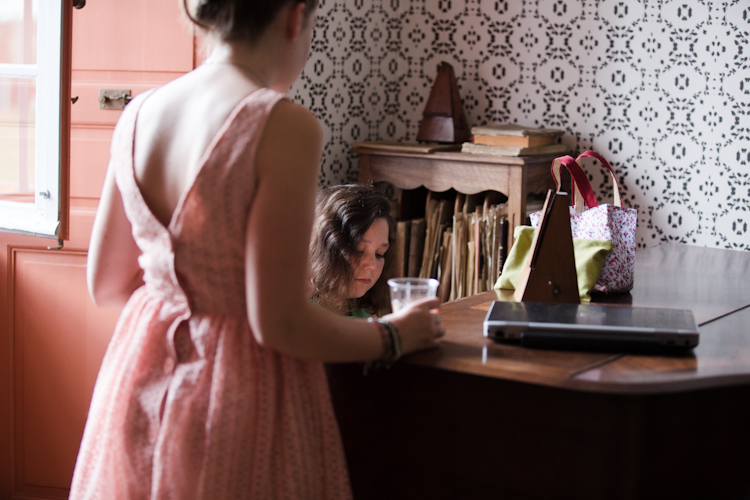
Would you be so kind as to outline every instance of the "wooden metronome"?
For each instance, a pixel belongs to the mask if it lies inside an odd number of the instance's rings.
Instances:
[[[570,222],[570,196],[566,193],[549,190],[542,212],[542,216],[532,242],[532,249],[523,269],[521,278],[514,294],[515,300],[529,302],[580,303]]]
[[[470,129],[464,111],[453,68],[450,64],[443,62],[438,67],[438,72],[423,113],[423,117],[416,139],[420,142],[459,143],[468,141],[471,136]]]

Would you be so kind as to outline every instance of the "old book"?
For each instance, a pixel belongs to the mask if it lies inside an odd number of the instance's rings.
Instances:
[[[508,226],[507,217],[507,205],[504,203],[495,205],[491,205],[485,212],[482,226],[484,233],[482,237],[484,244],[483,248],[482,279],[484,286],[484,290],[491,290],[494,286],[500,274],[505,257],[505,249],[507,238],[507,230]]]
[[[484,235],[484,229],[482,225],[483,214],[480,206],[475,213],[474,229],[475,233],[474,238],[475,245],[474,286],[474,295],[485,291],[483,274],[484,272],[483,268],[486,254],[483,243]]]
[[[496,265],[493,271],[493,275],[492,280],[494,285],[502,273],[503,268],[505,261],[507,258],[507,251],[508,231],[509,225],[507,215],[497,216],[500,217],[498,225],[498,234],[496,252]]]
[[[433,264],[433,277],[437,277],[440,264],[440,252],[444,234],[447,229],[452,228],[452,219],[455,200],[448,198],[441,200],[439,205],[438,218],[438,222],[440,229],[439,233],[435,239],[435,256]]]
[[[381,140],[383,141],[369,141],[351,142],[351,148],[359,148],[384,150],[419,153],[430,153],[440,151],[455,151],[460,150],[460,144],[423,143],[392,141]]]
[[[453,219],[452,244],[452,263],[450,300],[456,300],[465,296],[466,246],[467,242],[466,237],[466,215],[461,211],[455,213]]]
[[[474,295],[474,280],[475,276],[474,271],[475,243],[472,236],[472,239],[467,242],[466,247],[466,261],[465,280],[464,297]],[[469,224],[469,236],[472,232],[471,224]]]
[[[500,233],[498,249],[498,259],[499,271],[501,271],[507,256],[509,250],[507,245],[508,239],[509,224],[507,214],[502,216],[500,223]],[[498,276],[501,273],[497,272]]]
[[[425,242],[425,250],[423,253],[422,269],[420,273],[420,277],[429,278],[436,278],[438,272],[440,247],[443,233],[449,224],[444,221],[452,216],[452,200],[442,199],[436,200],[437,204],[428,221]]]
[[[438,226],[438,200],[428,194],[425,211],[426,227],[425,237],[420,270],[418,276],[422,278],[429,278],[434,254],[434,241]]]
[[[493,205],[485,212],[484,221],[484,226],[485,232],[484,236],[485,248],[485,260],[483,277],[485,285],[485,290],[491,290],[494,285],[494,276],[497,266],[497,239],[499,236],[498,213],[498,209],[497,205]]]
[[[483,221],[483,241],[484,245],[483,250],[483,254],[484,260],[482,268],[482,278],[485,291],[493,289],[496,277],[494,276],[497,265],[497,256],[496,239],[499,235],[499,230],[497,212],[497,206],[492,206],[485,214]]]
[[[440,284],[438,293],[442,303],[450,300],[452,266],[452,227],[448,227],[443,234],[443,242],[441,246],[440,257],[440,267],[439,278]]]
[[[472,142],[478,144],[494,146],[517,147],[534,147],[547,145],[556,143],[559,136],[551,135],[512,136],[474,134]]]
[[[466,201],[466,194],[458,192],[457,191],[454,206],[454,213],[462,212]]]
[[[508,136],[524,137],[533,136],[560,136],[566,132],[561,129],[531,127],[510,123],[504,124],[496,124],[481,126],[476,126],[471,128],[472,135]]]
[[[523,156],[547,154],[559,154],[567,152],[567,147],[563,144],[552,144],[543,146],[529,147],[491,146],[466,142],[462,144],[461,152],[466,153],[491,156]]]
[[[466,261],[466,269],[465,273],[466,279],[466,283],[464,296],[470,296],[476,294],[476,270],[477,256],[479,249],[477,243],[477,211],[468,214],[467,223],[467,238]]]
[[[404,221],[398,221],[397,224],[395,242],[395,277],[402,277],[407,276],[407,269],[409,254],[409,252],[411,221],[408,220]]]
[[[408,253],[407,276],[412,277],[418,277],[420,272],[424,247],[426,232],[426,220],[423,218],[411,220],[409,249]]]
[[[451,228],[453,224],[447,223],[443,223],[439,225],[435,240],[435,250],[433,256],[433,262],[431,268],[429,277],[439,279],[440,277],[440,268],[442,256],[442,244],[445,232]]]

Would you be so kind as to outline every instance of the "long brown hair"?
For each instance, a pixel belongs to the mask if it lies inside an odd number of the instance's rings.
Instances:
[[[317,0],[182,0],[185,12],[190,20],[200,27],[219,36],[223,41],[235,41],[242,40],[253,42],[262,34],[282,7],[294,2],[306,4],[306,13],[309,14],[317,5]],[[195,4],[193,8],[188,5],[189,1]]]
[[[310,249],[310,258],[315,290],[311,296],[312,300],[329,309],[349,313],[356,308],[364,308],[372,314],[378,314],[387,310],[389,302],[387,279],[394,274],[394,239],[396,223],[390,213],[391,205],[387,197],[373,187],[353,184],[333,186],[320,191],[317,198],[316,215]],[[365,295],[357,300],[349,298],[350,289],[354,276],[354,270],[360,258],[359,242],[375,220],[383,218],[388,222],[390,249],[384,254],[385,260],[383,271],[379,279]]]

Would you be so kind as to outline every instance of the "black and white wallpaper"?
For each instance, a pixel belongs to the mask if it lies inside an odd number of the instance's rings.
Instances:
[[[439,62],[446,61],[454,67],[469,125],[509,122],[566,129],[564,141],[574,152],[592,149],[607,158],[618,173],[624,203],[639,210],[637,237],[639,248],[671,241],[717,248],[750,249],[750,0],[320,0],[311,56],[291,95],[318,115],[327,132],[321,185],[356,181],[358,159],[349,153],[349,144],[356,140],[394,139],[414,141]],[[611,202],[612,188],[599,166],[589,162],[586,166],[601,202]]]

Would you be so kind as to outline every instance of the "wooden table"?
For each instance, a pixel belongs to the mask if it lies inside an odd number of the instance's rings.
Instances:
[[[519,157],[496,157],[454,152],[417,153],[358,148],[351,151],[359,155],[359,179],[360,183],[386,181],[399,188],[409,190],[423,186],[434,192],[442,192],[452,189],[465,194],[474,194],[486,191],[496,191],[508,196],[508,220],[509,224],[507,248],[512,246],[515,227],[525,223],[527,194],[544,193],[555,186],[550,171],[552,161],[559,155],[546,155]]]
[[[700,327],[700,345],[687,355],[663,356],[536,350],[495,343],[482,336],[482,321],[492,300],[508,300],[510,293],[489,292],[443,305],[442,313],[448,334],[439,349],[411,355],[390,370],[362,376],[360,365],[332,365],[328,367],[333,399],[342,432],[356,498],[428,498],[432,499],[535,498],[543,499],[750,498],[750,284],[750,253],[677,245],[665,245],[636,252],[635,288],[630,294],[607,298],[624,305],[692,308]]]

